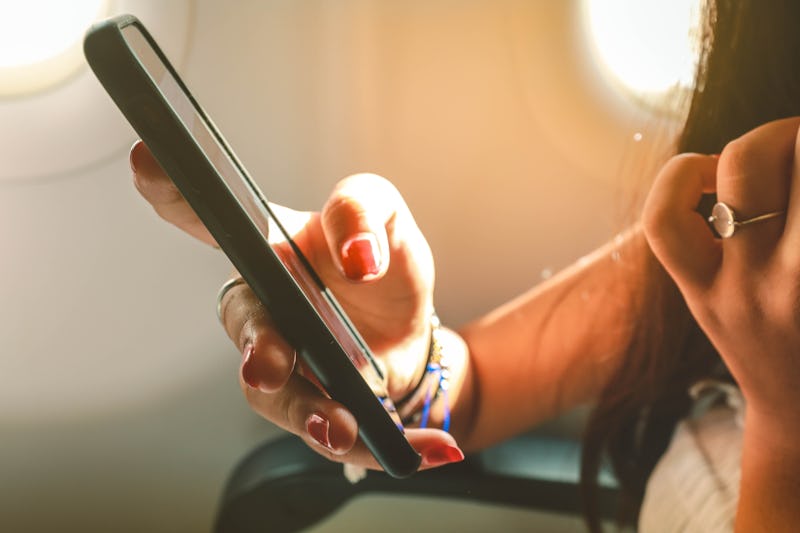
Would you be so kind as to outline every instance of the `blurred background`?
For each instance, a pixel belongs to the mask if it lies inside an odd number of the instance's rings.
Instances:
[[[193,532],[209,530],[226,476],[245,452],[281,432],[250,412],[237,387],[239,356],[215,321],[215,294],[230,270],[225,258],[161,222],[133,188],[126,154],[135,137],[83,62],[79,40],[92,19],[129,11],[144,22],[270,199],[300,209],[318,209],[338,178],[368,170],[395,181],[432,245],[437,265],[437,308],[445,324],[457,326],[536,284],[613,237],[632,221],[680,117],[667,106],[681,96],[692,62],[681,55],[670,72],[671,55],[687,42],[688,2],[469,0],[230,0],[131,0],[75,2],[0,1],[0,418],[0,531],[112,531]],[[318,531],[407,530],[414,527],[477,531],[580,530],[579,523],[525,512],[377,497],[356,502]]]

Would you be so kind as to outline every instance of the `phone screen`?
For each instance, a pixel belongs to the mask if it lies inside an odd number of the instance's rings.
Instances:
[[[196,103],[190,98],[154,50],[145,36],[135,25],[126,25],[121,31],[127,44],[160,92],[170,104],[187,130],[202,149],[205,155],[234,197],[263,237],[265,245],[270,246],[347,354],[350,360],[398,426],[403,427],[386,390],[384,376],[357,331],[343,313],[335,298],[310,267],[307,260],[273,214],[263,194],[242,169],[225,142]],[[279,238],[270,240],[270,232],[278,232]]]

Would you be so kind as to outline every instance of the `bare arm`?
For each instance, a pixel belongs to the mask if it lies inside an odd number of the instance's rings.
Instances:
[[[743,531],[787,529],[800,521],[800,508],[795,501],[800,478],[798,436],[800,376],[797,355],[800,344],[796,242],[800,228],[800,187],[795,186],[784,233],[776,221],[748,228],[724,246],[715,241],[694,208],[702,192],[714,189],[716,160],[685,155],[665,167],[650,197],[643,228],[651,247],[680,287],[695,317],[717,347],[740,384],[749,404],[742,464],[742,490],[736,526]],[[452,397],[455,410],[454,433],[466,448],[473,449],[490,444],[595,396],[619,365],[638,306],[635,257],[644,251],[643,231],[635,229],[621,242],[601,249],[559,275],[462,329],[461,336],[449,333],[446,346],[461,360]],[[418,271],[419,250],[427,248],[403,205],[390,191],[390,217],[371,220],[367,212],[341,213],[336,206],[366,207],[341,193],[322,217],[310,216],[299,241],[305,245],[325,278],[350,296],[359,326],[387,322],[380,305],[388,296],[411,305],[393,310],[403,312],[408,320],[391,322],[407,326],[387,337],[382,329],[367,330],[374,347],[401,379],[395,388],[399,397],[410,387],[427,338],[426,317],[430,310],[429,273]],[[230,297],[226,321],[229,335],[245,354],[241,379],[247,400],[257,412],[303,437],[312,448],[332,459],[375,466],[356,438],[356,425],[351,416],[298,375],[293,354],[244,287]],[[735,185],[749,182],[744,177],[778,178],[775,182],[727,200],[755,215],[786,205],[789,183],[797,183],[800,175],[794,150],[798,124],[783,127],[759,132],[753,142],[767,156],[744,157],[739,149],[724,151],[720,162],[731,166],[725,177]],[[172,188],[164,173],[139,149],[136,184],[163,217],[212,245],[213,241]],[[377,233],[394,266],[380,273],[377,280],[348,280],[337,257],[343,237],[366,229]],[[431,466],[458,459],[461,454],[451,436],[434,431],[409,432],[409,437]],[[321,440],[317,415],[325,417]],[[359,305],[371,300],[374,309]],[[247,346],[255,347],[248,359]]]
[[[481,448],[520,432],[571,408],[592,400],[615,371],[630,337],[632,317],[636,309],[636,288],[635,257],[647,249],[641,230],[637,228],[594,252],[540,285],[465,327],[460,331],[470,350],[470,368],[466,384],[474,389],[466,396],[473,399],[464,433],[458,433],[459,443],[468,449]]]
[[[646,246],[640,230],[633,230],[629,235],[585,258],[572,267],[467,327],[458,334],[448,330],[444,334],[445,349],[454,362],[450,396],[454,412],[452,434],[473,449],[495,442],[593,397],[614,369],[627,338],[635,286],[631,278],[631,258]],[[397,191],[377,177],[359,176],[342,181],[320,214],[285,212],[295,239],[348,312],[372,348],[388,366],[390,391],[395,399],[403,397],[418,380],[424,361],[430,325],[433,267],[428,247]],[[312,448],[331,459],[376,466],[356,436],[357,425],[349,413],[310,384],[295,363],[294,354],[246,286],[231,290],[224,302],[225,329],[244,356],[239,379],[246,397],[255,411],[306,440]],[[145,147],[138,143],[131,152],[136,187],[164,219],[208,244],[216,244]],[[427,458],[428,467],[460,457],[452,436],[431,430],[408,430],[409,439]],[[364,265],[378,267],[367,275],[345,265],[347,243],[367,233],[376,237],[377,249],[373,257],[350,255]],[[443,407],[439,401],[431,417],[434,428],[441,423]]]

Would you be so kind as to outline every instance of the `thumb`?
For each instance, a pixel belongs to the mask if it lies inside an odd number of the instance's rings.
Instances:
[[[355,281],[371,281],[384,277],[393,261],[401,267],[403,263],[419,265],[431,264],[430,251],[400,193],[388,180],[373,174],[355,174],[338,183],[322,211],[321,218],[323,230],[334,261],[346,278]]]

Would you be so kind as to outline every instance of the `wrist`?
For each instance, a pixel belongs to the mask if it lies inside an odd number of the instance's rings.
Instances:
[[[747,405],[741,468],[740,492],[736,518],[736,531],[794,531],[800,519],[800,509],[797,505],[797,495],[800,490],[800,446],[797,439],[796,418],[792,424],[783,417],[770,416],[769,412],[758,411]]]
[[[762,449],[768,449],[780,454],[785,453],[800,457],[800,426],[798,422],[800,414],[787,415],[769,410],[760,409],[748,403],[745,414],[745,434],[748,440]]]
[[[441,428],[447,431],[451,430],[451,420],[454,420],[456,427],[460,426],[460,411],[457,407],[463,390],[467,366],[467,347],[460,335],[449,329],[441,326],[435,316],[432,320],[430,334],[424,364],[414,385],[405,396],[396,402],[399,413],[405,424],[411,427],[430,427]]]
[[[427,347],[421,368],[409,391],[395,403],[399,414],[405,425],[412,425],[423,428],[427,426],[431,407],[442,398],[444,405],[443,423],[442,427],[446,432],[449,427],[449,409],[448,392],[450,384],[450,372],[449,357],[442,351],[441,336],[441,324],[437,316],[434,312],[430,318]]]
[[[414,390],[424,376],[427,362],[427,354],[429,349],[431,325],[429,319],[421,320],[419,324],[414,326],[413,331],[408,333],[404,342],[395,345],[387,352],[378,352],[387,369],[387,392],[396,406]]]

